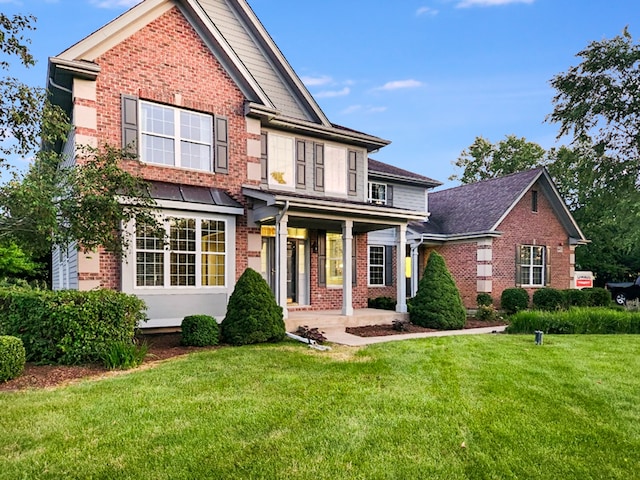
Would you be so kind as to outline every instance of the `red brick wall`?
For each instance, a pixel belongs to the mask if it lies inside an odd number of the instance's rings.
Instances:
[[[397,276],[397,247],[393,246],[392,249],[392,283],[391,285],[368,287],[368,298],[387,297],[397,299],[397,282],[396,284]],[[368,257],[363,267],[365,271],[365,282],[368,282]]]
[[[499,226],[498,230],[505,233],[499,238],[494,240],[493,247],[493,291],[494,301],[497,305],[503,289],[515,287],[515,268],[516,246],[523,244],[548,246],[550,254],[550,287],[561,289],[568,289],[571,285],[570,259],[571,251],[568,241],[568,234],[555,215],[548,200],[543,194],[543,190],[534,185],[533,190],[538,190],[538,212],[531,212],[531,192],[527,193]],[[535,289],[529,289],[530,296]]]
[[[127,162],[125,168],[147,179],[223,188],[239,201],[243,202],[241,186],[248,183],[246,146],[248,137],[259,140],[259,135],[248,135],[243,111],[245,97],[176,7],[108,51],[96,60],[101,69],[97,82],[97,102],[82,100],[77,103],[97,107],[97,132],[79,128],[77,133],[99,137],[99,144],[121,145],[121,94],[135,95],[142,99],[227,117],[229,132],[229,174],[218,174],[175,168]],[[247,267],[247,228],[245,219],[238,217],[236,240],[236,279]],[[120,288],[120,270],[112,268],[118,259],[112,258],[103,262],[109,268],[103,272],[102,282],[105,287]]]

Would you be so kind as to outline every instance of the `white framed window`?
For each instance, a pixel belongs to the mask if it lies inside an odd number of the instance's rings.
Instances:
[[[269,134],[267,147],[268,151],[268,164],[267,181],[270,186],[281,188],[295,188],[295,178],[294,171],[295,152],[294,148],[295,144],[293,138],[274,134]]]
[[[383,205],[387,205],[387,185],[385,184],[373,182],[368,182],[368,202]]]
[[[324,158],[325,166],[324,170],[325,178],[325,193],[343,195],[347,195],[347,149],[330,145],[325,145],[324,150]]]
[[[140,155],[143,162],[200,170],[213,171],[212,153],[213,149],[213,116],[167,106],[141,101],[140,106],[140,124],[141,146]]]
[[[168,217],[160,229],[156,230],[144,224],[137,224],[135,231],[136,287],[157,287],[166,288],[183,287],[187,288],[220,287],[226,286],[227,257],[228,247],[227,225],[225,220],[196,217]]]
[[[369,257],[368,282],[369,286],[385,286],[385,246],[368,245],[369,252],[368,259]]]
[[[546,247],[534,245],[521,245],[519,253],[519,283],[524,286],[545,286],[545,279]]]
[[[343,245],[342,234],[328,232],[326,235],[326,247],[327,251],[326,266],[326,282],[327,286],[342,286],[343,282]]]

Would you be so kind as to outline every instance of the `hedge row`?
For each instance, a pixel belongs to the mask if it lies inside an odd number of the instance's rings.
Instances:
[[[535,310],[519,312],[510,317],[510,324],[507,328],[507,333],[533,333],[538,330],[551,334],[640,334],[640,313],[612,309],[601,307],[576,307],[568,310],[556,312]]]
[[[605,289],[601,288],[581,289],[583,290],[574,289],[560,290],[552,288],[543,288],[535,290],[531,299],[530,299],[528,291],[522,288],[510,288],[504,290],[501,297],[501,307],[508,314],[513,314],[520,311],[527,310],[531,301],[533,309],[549,311],[564,310],[574,307],[603,307],[610,306],[612,302],[610,293]]]
[[[81,291],[43,291],[20,289],[0,289],[0,334],[16,336],[22,340],[25,348],[27,361],[42,363],[77,364],[99,362],[104,352],[115,342],[132,342],[137,325],[146,320],[145,311],[146,307],[143,301],[134,296],[108,290]]]

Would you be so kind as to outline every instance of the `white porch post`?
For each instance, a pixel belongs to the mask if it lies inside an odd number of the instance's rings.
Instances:
[[[353,220],[345,220],[342,227],[343,247],[343,302],[342,315],[351,316],[353,315],[352,293],[352,277],[353,273],[352,268],[352,245],[353,235],[352,231],[353,227]]]
[[[405,261],[406,251],[406,232],[407,228],[406,225],[399,225],[398,230],[396,250],[397,252],[397,302],[396,311],[400,313],[407,313],[406,294],[406,265]]]
[[[276,224],[276,243],[275,247],[276,265],[276,300],[283,310],[284,319],[288,318],[287,301],[287,241],[288,231],[287,227],[288,219],[288,215],[284,214]]]
[[[419,250],[420,244],[411,247],[411,260],[412,264],[411,275],[411,289],[410,296],[412,297],[416,295],[418,286],[419,273],[418,269],[419,265]]]

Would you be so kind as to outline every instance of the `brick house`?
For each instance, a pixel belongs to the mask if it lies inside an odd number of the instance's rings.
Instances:
[[[504,289],[517,286],[525,288],[531,293],[537,288],[548,287],[567,289],[572,287],[575,270],[575,248],[587,241],[564,203],[546,169],[539,168],[493,179],[430,193],[429,204],[430,216],[428,222],[415,222],[410,225],[408,234],[409,244],[413,246],[415,266],[418,273],[423,272],[429,251],[435,250],[443,255],[461,293],[466,308],[476,308],[476,295],[481,292],[491,293],[496,306]]]
[[[222,319],[236,280],[248,266],[262,273],[285,311],[339,309],[346,316],[367,305],[370,279],[368,233],[390,228],[394,232],[395,278],[405,278],[406,226],[427,217],[426,200],[404,206],[369,200],[369,153],[387,145],[389,141],[330,123],[245,0],[146,0],[48,61],[48,90],[54,102],[68,111],[74,128],[63,150],[70,165],[83,161],[77,156],[78,146],[112,144],[133,150],[141,162],[123,161],[123,167],[150,181],[165,228],[159,233],[142,224],[123,225],[124,234],[131,236],[130,249],[122,260],[104,251],[85,254],[73,246],[53,249],[53,287],[78,289],[111,288],[134,294],[146,301],[150,320],[144,327],[178,326],[185,314],[206,313]],[[400,312],[406,311],[406,282],[396,282],[394,294]]]

